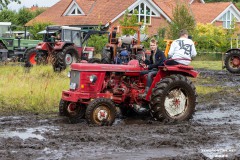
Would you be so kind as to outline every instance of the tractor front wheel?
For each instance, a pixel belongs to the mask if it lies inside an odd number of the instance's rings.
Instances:
[[[114,103],[109,99],[103,98],[97,98],[90,102],[91,103],[87,106],[86,113],[86,119],[89,124],[95,124],[100,126],[105,125],[111,125],[114,123],[116,116],[116,107]]]
[[[73,123],[74,123],[79,119],[83,118],[85,114],[86,110],[86,106],[82,104],[74,103],[66,101],[65,101],[61,99],[59,105],[59,115],[62,116],[67,116],[72,124]]]
[[[232,73],[236,74],[240,73],[240,51],[238,50],[233,50],[231,51],[227,54],[224,62],[227,70]]]
[[[172,75],[170,76],[165,78],[158,82],[152,92],[151,99],[151,113],[154,118],[158,120],[175,121],[181,121],[188,120],[193,117],[192,116],[195,110],[196,102],[196,96],[197,98],[196,90],[194,86],[191,81],[186,78],[185,76],[179,75]]]
[[[30,67],[37,64],[36,59],[35,59],[37,54],[37,50],[33,48],[34,49],[31,49],[26,52],[26,56],[25,65],[26,67]]]

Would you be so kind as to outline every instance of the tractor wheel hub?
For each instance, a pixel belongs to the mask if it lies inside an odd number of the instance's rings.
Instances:
[[[99,110],[98,114],[97,115],[98,119],[101,121],[105,119],[107,119],[108,114],[106,110]]]
[[[232,62],[234,66],[239,66],[240,64],[240,59],[238,58],[234,58]]]
[[[66,54],[65,60],[67,65],[70,65],[72,63],[73,59],[71,55],[70,54]]]

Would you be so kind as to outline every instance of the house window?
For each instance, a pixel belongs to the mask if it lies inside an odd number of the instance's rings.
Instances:
[[[85,14],[83,12],[77,3],[73,1],[71,5],[69,7],[64,14],[66,16],[83,15]]]
[[[77,6],[75,6],[68,12],[70,13],[66,15],[82,15],[82,12],[80,10]]]
[[[132,14],[136,14],[138,17],[138,22],[143,22],[145,24],[151,24],[151,18],[152,16],[156,16],[156,14],[152,11],[153,10],[144,3],[141,3],[141,4],[137,6],[132,10],[128,13]]]
[[[221,20],[223,21],[223,27],[229,29],[231,28],[233,24],[233,19],[234,21],[235,17],[230,11],[228,11],[222,16]]]

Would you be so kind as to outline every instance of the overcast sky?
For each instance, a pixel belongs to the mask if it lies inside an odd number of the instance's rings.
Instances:
[[[10,3],[10,5],[8,5],[8,8],[12,10],[18,10],[23,7],[25,7],[29,8],[34,5],[38,5],[40,7],[49,7],[55,4],[61,0],[20,0],[21,2],[21,4],[18,4],[14,2]]]

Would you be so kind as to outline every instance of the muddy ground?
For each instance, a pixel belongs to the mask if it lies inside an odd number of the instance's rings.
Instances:
[[[238,99],[240,91],[240,75],[233,75],[225,71],[200,70],[200,77],[193,83],[205,86],[223,87],[225,90],[214,94],[198,95],[198,103],[193,119],[188,122],[169,124],[157,122],[145,117],[130,117],[123,119],[117,119],[113,126],[106,126],[102,127],[90,126],[83,120],[76,124],[70,124],[68,120],[62,117],[59,117],[57,113],[46,115],[23,114],[17,115],[1,116],[0,121],[0,159],[61,159],[83,159],[118,160],[128,159],[131,160],[163,160],[168,159],[180,160],[226,159],[240,159],[240,104]]]

